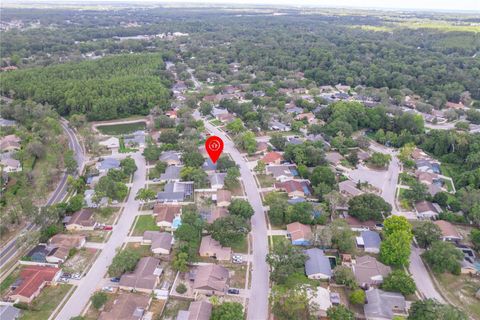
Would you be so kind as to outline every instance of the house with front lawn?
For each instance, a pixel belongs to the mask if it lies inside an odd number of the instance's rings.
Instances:
[[[391,268],[379,262],[376,258],[371,256],[365,255],[366,256],[357,257],[355,262],[352,266],[353,272],[355,276],[357,282],[360,287],[367,288],[373,286],[379,285],[383,283],[383,279],[391,273]]]
[[[9,296],[9,299],[20,302],[31,303],[40,293],[43,288],[48,285],[54,285],[60,276],[61,272],[61,269],[55,267],[51,267],[31,265],[32,266],[24,266],[21,270],[18,278],[11,286],[12,291]]]
[[[170,230],[173,228],[173,223],[175,218],[181,215],[181,206],[179,205],[164,204],[160,203],[156,203],[153,210],[153,214],[155,218],[157,226]]]
[[[227,207],[230,205],[232,197],[232,193],[228,190],[217,190],[216,194],[216,198],[217,206],[220,207]]]
[[[356,239],[357,247],[362,248],[363,248],[365,252],[378,254],[380,251],[381,240],[380,236],[377,232],[371,231],[362,231],[359,236],[356,237]]]
[[[310,184],[308,180],[286,180],[288,181],[279,182],[274,184],[274,187],[279,190],[286,192],[290,198],[307,198],[311,196],[312,192]]]
[[[96,223],[93,218],[94,210],[90,208],[83,208],[72,215],[65,217],[64,222],[66,230],[71,231],[89,231],[94,230]]]
[[[327,280],[331,278],[333,274],[329,258],[325,256],[324,251],[320,249],[316,248],[312,248],[304,251],[307,256],[307,259],[305,263],[305,273],[309,279],[318,279]]]
[[[101,320],[143,320],[146,314],[149,307],[152,299],[149,295],[145,295],[132,293],[120,293],[116,298],[112,306],[109,310],[105,309],[102,311],[98,319]]]
[[[364,313],[367,320],[390,320],[394,318],[394,316],[399,316],[404,317],[408,314],[406,301],[403,295],[399,293],[395,292],[391,292],[385,291],[378,289],[371,289],[366,291],[366,303],[364,306]]]
[[[207,301],[203,300],[201,301],[197,301],[191,302],[188,310],[180,310],[177,315],[176,320],[210,320],[212,312],[212,304]]]
[[[177,166],[182,164],[181,158],[179,153],[175,151],[165,151],[160,155],[159,160],[166,163],[170,166]]]
[[[307,225],[302,224],[298,222],[294,222],[287,225],[287,236],[290,238],[292,245],[296,245],[307,246],[311,244],[312,234],[311,227]]]
[[[195,270],[193,275],[194,279],[193,287],[194,293],[198,294],[213,295],[224,296],[228,288],[229,276],[229,271],[224,267],[220,265],[212,264],[207,265],[201,265]]]
[[[430,219],[437,218],[440,213],[441,213],[441,209],[437,206],[435,205],[431,202],[426,200],[422,200],[415,203],[414,207],[418,218],[421,219]]]
[[[128,291],[132,290],[149,294],[153,292],[159,281],[159,277],[163,269],[159,268],[160,260],[156,258],[150,257],[144,257],[139,260],[135,269],[133,272],[128,272],[121,276],[119,284],[120,289]]]
[[[230,261],[232,252],[232,249],[229,247],[223,247],[217,240],[213,239],[211,235],[202,237],[202,238],[199,250],[199,256],[204,257],[214,258],[220,261]]]
[[[456,242],[460,242],[463,238],[453,224],[447,221],[442,220],[438,220],[433,222],[440,228],[442,234],[441,239],[443,241]]]
[[[154,231],[145,231],[143,235],[142,245],[150,245],[152,253],[162,255],[169,255],[172,247],[173,241],[173,237],[170,233],[166,232]]]

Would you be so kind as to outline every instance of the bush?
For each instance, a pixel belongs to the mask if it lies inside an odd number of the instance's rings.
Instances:
[[[415,293],[416,289],[416,285],[414,281],[410,275],[401,270],[395,270],[385,278],[383,283],[381,287],[384,290],[388,291],[399,292],[404,295],[409,295]]]
[[[186,288],[185,284],[181,283],[176,287],[176,292],[180,294],[184,294],[187,290],[187,286]]]
[[[334,271],[335,283],[340,285],[344,285],[351,289],[353,289],[357,287],[357,285],[355,277],[352,270],[349,268],[345,266],[337,266]]]
[[[365,292],[361,289],[357,289],[351,293],[349,299],[352,304],[358,304],[356,305],[364,304],[365,302],[366,297]]]
[[[91,299],[93,307],[98,310],[101,309],[106,302],[108,298],[105,292],[95,292]]]

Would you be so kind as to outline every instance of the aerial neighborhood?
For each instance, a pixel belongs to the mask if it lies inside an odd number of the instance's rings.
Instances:
[[[478,15],[444,14],[373,10],[231,6],[186,7],[126,4],[57,7],[51,3],[28,12],[24,7],[6,7],[0,24],[2,49],[0,121],[1,214],[0,320],[30,319],[215,320],[367,319],[452,320],[480,319],[480,116]],[[218,159],[210,152],[211,137],[222,141]]]

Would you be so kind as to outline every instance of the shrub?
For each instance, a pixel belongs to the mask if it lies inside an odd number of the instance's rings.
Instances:
[[[181,283],[176,287],[176,292],[180,294],[184,294],[187,290],[187,286],[186,288],[185,284]]]

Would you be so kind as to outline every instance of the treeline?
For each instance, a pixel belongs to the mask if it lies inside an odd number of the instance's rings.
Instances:
[[[2,75],[2,81],[0,91],[2,95],[20,99],[31,99],[39,103],[52,105],[61,115],[86,114],[88,120],[105,120],[128,116],[134,114],[147,115],[150,109],[156,106],[167,108],[170,97],[170,81],[165,70],[161,54],[131,54],[113,56],[94,61],[86,61],[78,63],[69,63],[41,68],[35,68],[6,73]]]

